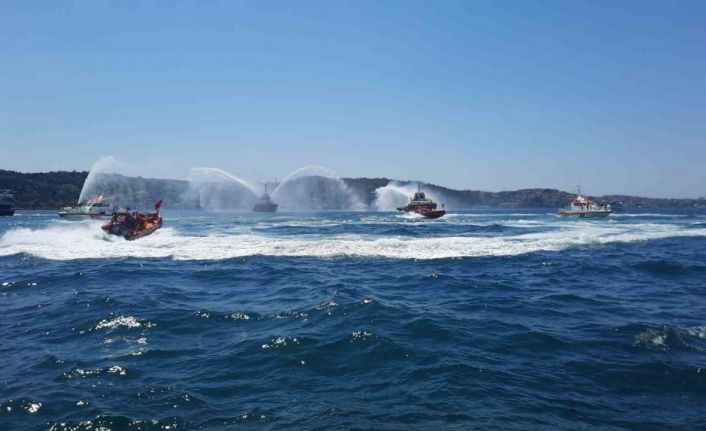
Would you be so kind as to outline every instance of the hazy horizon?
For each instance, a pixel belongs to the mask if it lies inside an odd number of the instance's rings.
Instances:
[[[86,170],[103,155],[114,154],[141,176],[184,179],[195,166],[213,166],[254,181],[281,177],[304,165],[322,165],[342,177],[383,177],[427,182],[455,189],[495,191],[541,187],[572,191],[578,183],[590,195],[620,194],[650,197],[696,198],[706,196],[706,60],[701,53],[705,34],[706,2],[651,2],[539,3],[447,2],[436,4],[395,2],[335,4],[320,2],[263,4],[243,2],[119,4],[83,2],[68,4],[5,2],[0,6],[0,58],[5,66],[0,74],[0,149],[0,168],[23,172]]]

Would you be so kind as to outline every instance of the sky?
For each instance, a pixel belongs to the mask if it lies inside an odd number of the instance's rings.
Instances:
[[[706,1],[648,1],[334,1],[78,1],[55,2],[22,0],[0,2],[0,168],[28,172],[87,169],[102,156],[113,155],[144,176],[186,178],[191,167],[212,166],[255,181],[281,177],[304,165],[323,165],[342,177],[383,177],[420,180],[454,188],[495,191],[544,186],[570,191],[579,185],[589,194],[621,193],[657,197],[706,197]]]

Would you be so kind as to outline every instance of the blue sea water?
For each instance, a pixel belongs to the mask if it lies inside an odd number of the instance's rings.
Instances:
[[[67,222],[47,212],[26,212],[0,219],[0,430],[328,430],[335,429],[420,430],[437,429],[512,430],[706,430],[706,212],[655,210],[616,214],[605,220],[572,220],[556,217],[551,210],[489,210],[451,214],[434,222],[408,215],[369,212],[262,214],[165,211],[165,228],[134,243],[102,234],[97,221]]]

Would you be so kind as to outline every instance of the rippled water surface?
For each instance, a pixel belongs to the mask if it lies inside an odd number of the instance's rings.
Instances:
[[[456,212],[436,221],[390,213],[243,214],[166,211],[164,229],[134,243],[104,235],[96,222],[66,222],[47,212],[24,212],[0,219],[0,430],[42,430],[419,429],[525,430],[530,429],[685,430],[706,429],[706,215],[703,211],[655,211],[613,215],[605,220],[566,220],[546,210]]]

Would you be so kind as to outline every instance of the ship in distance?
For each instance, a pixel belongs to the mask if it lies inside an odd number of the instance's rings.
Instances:
[[[97,219],[105,219],[110,218],[112,214],[118,210],[118,205],[114,200],[101,195],[90,199],[75,206],[64,207],[57,213],[61,217],[70,220]]]
[[[267,184],[265,184],[265,189],[264,193],[257,201],[254,206],[252,211],[257,212],[273,212],[277,211],[278,205],[277,203],[273,202],[271,197],[267,191]]]
[[[582,195],[580,188],[578,188],[576,197],[566,206],[559,210],[559,215],[564,217],[573,216],[581,218],[601,218],[606,217],[612,213],[613,211],[610,204],[599,204]]]

